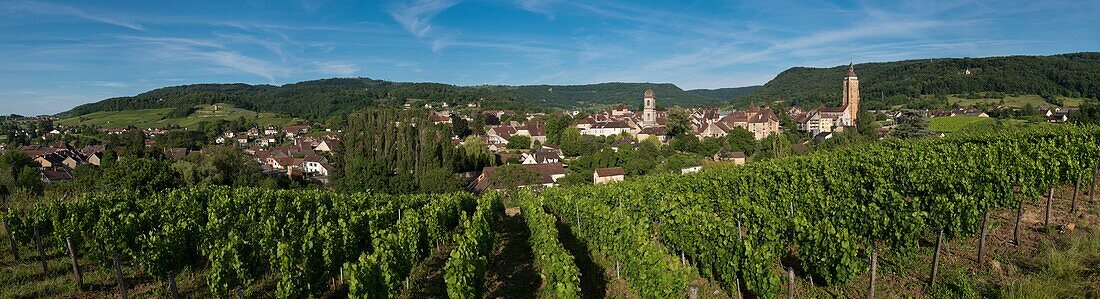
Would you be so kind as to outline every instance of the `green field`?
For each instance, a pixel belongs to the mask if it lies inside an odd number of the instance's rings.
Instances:
[[[957,132],[968,126],[975,125],[981,125],[984,123],[992,123],[996,121],[995,119],[986,117],[970,116],[949,116],[945,117],[938,117],[929,119],[931,129],[937,132],[950,133]]]
[[[259,126],[291,124],[302,120],[272,113],[259,113],[225,104],[205,105],[196,106],[196,111],[184,118],[165,118],[172,108],[117,111],[111,111],[97,112],[61,120],[56,123],[63,125],[89,125],[107,128],[121,128],[131,126],[146,128],[153,128],[166,127],[171,125],[183,127],[193,126],[204,121],[235,120],[242,117],[256,122]],[[217,112],[213,107],[217,105]]]
[[[1023,107],[1030,103],[1033,107],[1043,106],[1057,106],[1047,102],[1039,95],[1007,95],[1003,100],[1005,105],[1011,107]],[[947,97],[950,104],[957,104],[961,106],[968,107],[982,104],[997,105],[1001,104],[1002,99],[984,98],[986,99],[968,99],[960,97],[960,95],[951,95]],[[1084,99],[1076,98],[1058,97],[1066,106],[1073,107],[1080,106]]]
[[[1032,121],[1016,119],[1004,119],[1000,120],[992,118],[973,116],[951,116],[947,117],[938,117],[929,119],[930,127],[933,131],[944,133],[968,132],[976,132],[989,133],[997,131],[1010,130],[1048,126],[1053,124],[1040,121]]]

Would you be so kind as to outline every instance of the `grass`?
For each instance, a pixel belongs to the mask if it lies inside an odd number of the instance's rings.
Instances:
[[[1082,234],[1059,240],[1045,247],[1040,255],[1031,259],[1025,259],[1021,262],[1021,266],[1025,271],[1025,275],[1004,285],[1000,289],[999,297],[1006,298],[1095,298],[1100,297],[1100,274],[1097,268],[1100,263],[1100,236],[1093,234]]]
[[[996,122],[996,120],[988,117],[970,116],[948,116],[944,117],[938,117],[929,119],[930,127],[933,131],[947,133],[952,133],[960,131],[969,126],[974,125],[984,125],[990,123]]]
[[[1040,95],[1008,95],[1003,100],[1005,105],[1011,107],[1023,107],[1030,103],[1033,106],[1057,106],[1045,101]],[[958,104],[965,107],[982,104],[999,105],[1003,99],[983,98],[985,99],[968,99],[959,97],[959,95],[949,95],[947,101],[951,104]],[[1080,105],[1084,100],[1079,98],[1057,97],[1067,106],[1075,107]]]
[[[301,120],[271,113],[259,113],[225,104],[199,105],[192,114],[184,118],[169,118],[165,116],[172,110],[171,108],[116,111],[103,111],[56,121],[62,125],[89,125],[107,128],[122,128],[132,126],[143,128],[165,127],[170,125],[184,127],[194,126],[201,122],[225,120],[232,121],[241,118],[254,121],[261,126],[290,124]],[[217,105],[217,110],[213,109]]]

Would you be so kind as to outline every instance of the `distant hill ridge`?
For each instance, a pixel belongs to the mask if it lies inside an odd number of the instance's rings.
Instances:
[[[712,106],[727,105],[735,98],[747,95],[759,86],[751,87],[685,91],[671,83],[607,83],[584,85],[481,86],[468,87],[437,83],[414,83],[394,82],[365,78],[334,78],[293,83],[281,86],[238,84],[197,84],[161,88],[130,97],[119,97],[82,105],[62,114],[71,117],[102,111],[113,111],[178,107],[227,103],[249,110],[278,113],[317,120],[363,108],[379,106],[401,106],[411,99],[439,102],[444,101],[461,104],[484,99],[486,106],[505,109],[526,106],[538,108],[562,108],[567,109],[606,106],[622,103],[632,104],[639,103],[645,90],[652,89],[657,93],[661,104],[667,106]]]
[[[633,106],[638,105],[643,91],[654,89],[661,106],[743,106],[750,102],[767,102],[781,99],[786,104],[812,107],[821,104],[832,106],[839,105],[842,81],[847,65],[828,68],[794,67],[782,72],[765,85],[735,88],[684,90],[671,83],[605,83],[584,85],[460,86],[437,83],[417,83],[395,82],[365,78],[338,78],[307,81],[279,86],[239,84],[199,84],[160,88],[134,96],[113,98],[76,107],[61,116],[77,116],[95,112],[180,107],[219,103],[228,103],[251,111],[270,112],[317,120],[363,108],[381,106],[398,107],[413,99],[460,104],[483,99],[483,106],[497,109],[558,108],[568,109],[600,107],[623,103]],[[1045,56],[1016,56],[977,58],[942,58],[856,64],[864,106],[870,109],[879,109],[897,105],[910,105],[923,100],[921,96],[993,92],[1040,95],[1046,97],[1100,98],[1100,51]]]
[[[1100,99],[1100,52],[1083,52],[1046,56],[1014,56],[979,58],[944,58],[856,64],[854,68],[860,80],[860,88],[863,101],[869,109],[878,109],[900,104],[907,104],[923,95],[939,95],[993,92],[1040,95],[1046,97],[1061,96],[1077,98]],[[784,100],[789,104],[811,107],[820,104],[834,106],[839,104],[841,96],[841,83],[848,66],[844,65],[828,68],[793,67],[783,72],[750,95],[739,100],[743,103],[750,101]]]

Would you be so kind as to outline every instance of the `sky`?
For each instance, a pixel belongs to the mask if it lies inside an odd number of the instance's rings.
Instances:
[[[284,84],[331,77],[360,77],[409,82],[436,82],[463,85],[585,84],[607,82],[671,82],[685,89],[735,87],[762,84],[792,66],[832,67],[842,64],[927,58],[1054,54],[1100,50],[1100,1],[966,1],[781,1],[474,0],[282,1],[24,1],[0,0],[0,114],[34,115],[60,113],[80,104],[136,94],[160,87],[199,83]]]

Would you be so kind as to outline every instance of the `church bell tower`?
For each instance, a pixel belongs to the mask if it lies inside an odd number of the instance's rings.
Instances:
[[[651,89],[646,91],[644,95],[643,106],[643,117],[642,122],[644,127],[654,127],[657,125],[656,114],[655,107],[656,109],[656,101],[654,93]]]
[[[847,74],[844,78],[843,83],[843,91],[842,106],[845,107],[845,112],[854,125],[859,112],[860,99],[858,78],[855,73],[853,64],[850,64]]]

